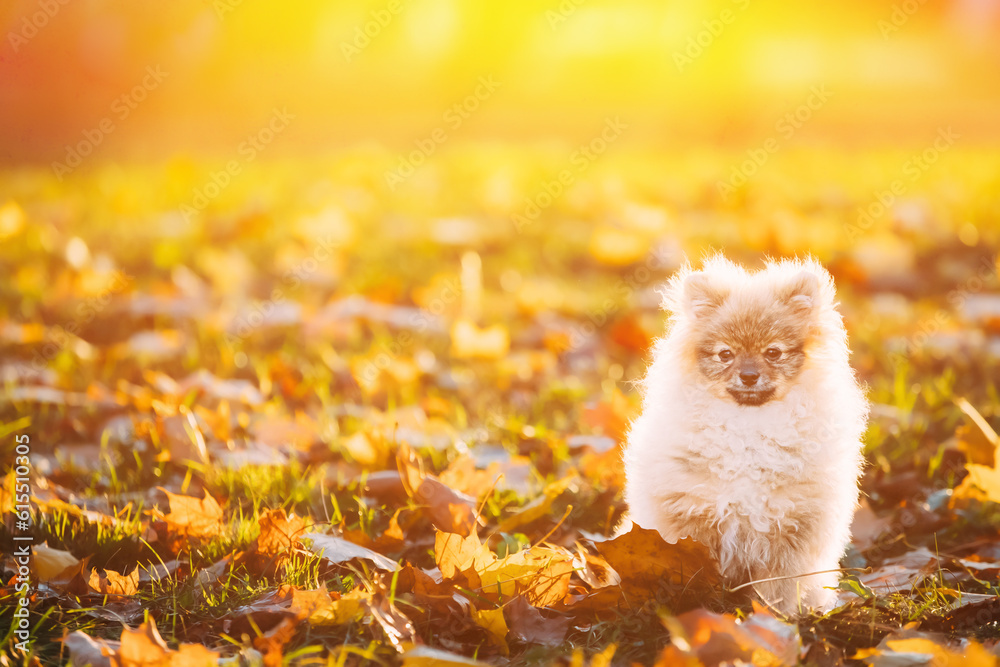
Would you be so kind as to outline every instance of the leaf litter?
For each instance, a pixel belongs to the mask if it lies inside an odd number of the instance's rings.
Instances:
[[[79,236],[92,250],[108,243],[101,228],[67,230],[45,213],[46,176],[29,176],[7,206],[38,222],[14,229],[0,248],[0,262],[14,282],[0,286],[0,432],[30,434],[35,473],[31,481],[33,651],[41,663],[112,665],[366,664],[616,664],[996,664],[1000,629],[1000,467],[998,463],[997,260],[982,249],[1000,245],[995,223],[982,222],[978,249],[958,242],[946,223],[925,238],[907,238],[877,227],[856,244],[833,218],[809,216],[830,192],[817,174],[835,166],[824,153],[821,170],[797,169],[794,192],[769,181],[774,200],[728,206],[690,194],[712,189],[692,176],[680,176],[664,201],[630,187],[601,187],[597,170],[542,223],[518,232],[490,219],[438,211],[426,228],[380,202],[369,219],[352,221],[329,262],[306,273],[323,219],[289,206],[249,216],[237,205],[225,248],[200,221],[180,237],[149,231],[113,214],[109,223],[127,242],[111,261],[131,277],[84,323],[77,314],[100,281],[89,254],[70,267],[57,255],[67,236]],[[728,591],[705,546],[686,539],[671,545],[641,527],[615,533],[624,511],[620,458],[649,344],[663,329],[655,289],[680,264],[676,248],[692,251],[725,238],[673,224],[686,214],[743,230],[739,245],[754,255],[814,252],[837,277],[857,368],[874,402],[859,509],[837,610],[782,619],[741,591]],[[946,184],[992,219],[976,187],[994,172],[981,156],[965,155],[963,173]],[[0,624],[11,622],[18,563],[7,553],[0,558]],[[11,537],[17,484],[11,472],[0,486],[1,538]],[[341,175],[363,191],[379,178],[376,166],[355,163]],[[301,182],[268,165],[275,185],[293,194]],[[256,215],[289,220],[289,229],[255,226]],[[656,212],[642,225],[614,212],[638,209]],[[841,162],[860,192],[879,187]],[[591,220],[594,199],[604,197],[607,216]],[[154,231],[158,213],[151,207],[129,215],[147,216]]]

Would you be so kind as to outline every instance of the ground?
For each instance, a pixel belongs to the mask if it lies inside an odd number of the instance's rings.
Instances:
[[[1000,344],[999,224],[995,159],[959,149],[918,169],[911,154],[788,150],[741,180],[717,182],[747,157],[735,154],[661,155],[607,151],[562,185],[563,154],[473,146],[439,154],[398,189],[388,176],[396,156],[366,150],[326,160],[257,161],[225,185],[212,181],[215,165],[179,158],[156,167],[97,165],[60,177],[25,167],[0,173],[0,448],[4,462],[0,631],[8,664],[214,664],[432,664],[713,664],[740,659],[760,664],[900,663],[906,653],[995,665],[1000,628],[1000,479],[996,465]],[[672,546],[641,530],[609,538],[623,510],[620,451],[651,341],[664,329],[656,288],[685,260],[713,250],[754,265],[763,257],[813,253],[835,275],[857,370],[873,403],[862,495],[837,610],[796,620],[776,618],[741,591],[725,591],[704,548],[690,541]],[[27,656],[18,649],[21,593],[29,610]],[[17,549],[32,546],[29,569],[19,570]]]

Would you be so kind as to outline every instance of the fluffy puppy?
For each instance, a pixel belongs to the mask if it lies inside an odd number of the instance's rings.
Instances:
[[[697,271],[685,267],[667,283],[664,306],[671,313],[667,335],[657,341],[643,385],[642,413],[631,426],[625,455],[626,497],[632,522],[658,531],[669,543],[690,536],[712,548],[728,585],[771,578],[753,585],[761,600],[791,615],[807,608],[828,608],[834,602],[838,573],[810,574],[837,569],[850,535],[850,527],[858,498],[858,479],[863,460],[860,439],[867,423],[868,404],[849,364],[845,329],[836,307],[833,279],[815,259],[774,261],[757,271],[749,271],[717,255]]]

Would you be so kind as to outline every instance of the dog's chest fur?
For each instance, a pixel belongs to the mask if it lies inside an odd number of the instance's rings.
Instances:
[[[841,497],[856,475],[844,447],[850,438],[834,412],[825,408],[823,399],[834,399],[814,392],[807,381],[794,388],[783,400],[750,409],[721,400],[695,388],[673,386],[667,394],[673,394],[675,409],[644,414],[635,427],[663,435],[636,439],[637,451],[629,452],[656,473],[657,481],[646,486],[659,510],[672,517],[679,537],[690,536],[714,547],[724,574],[734,579],[758,575],[778,565],[786,553],[797,550],[815,538],[818,520],[830,506],[845,503]]]

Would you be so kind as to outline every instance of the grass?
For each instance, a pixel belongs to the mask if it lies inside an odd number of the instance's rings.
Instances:
[[[170,203],[93,194],[101,173],[81,170],[61,186],[38,174],[2,173],[0,187],[32,220],[0,245],[0,322],[43,322],[48,337],[72,325],[90,346],[86,354],[69,344],[45,353],[43,340],[0,337],[2,359],[30,364],[41,353],[56,389],[88,394],[83,405],[6,400],[19,382],[7,382],[0,393],[0,454],[13,456],[13,434],[30,434],[34,460],[47,459],[46,493],[65,501],[35,509],[32,537],[100,567],[126,572],[178,559],[177,575],[142,585],[134,599],[171,646],[196,641],[236,655],[271,628],[253,625],[240,610],[287,585],[344,594],[360,586],[411,616],[417,635],[432,645],[498,663],[505,661],[467,614],[445,615],[357,560],[335,567],[302,553],[280,562],[241,561],[207,590],[196,576],[227,556],[251,550],[265,512],[278,509],[309,519],[312,531],[343,531],[370,545],[385,537],[395,513],[406,539],[385,555],[427,570],[434,569],[434,529],[419,503],[399,489],[368,484],[376,473],[394,469],[395,452],[404,440],[415,446],[428,472],[440,474],[470,458],[484,479],[476,489],[484,540],[502,558],[548,539],[567,545],[611,529],[624,509],[617,459],[570,443],[574,435],[617,437],[635,406],[649,341],[663,330],[654,289],[675,267],[650,261],[648,252],[617,259],[594,255],[599,231],[617,230],[647,249],[669,244],[696,256],[719,246],[738,258],[813,252],[837,277],[856,367],[876,407],[864,443],[869,464],[861,484],[867,501],[888,527],[880,541],[848,552],[846,566],[875,569],[915,549],[994,562],[1000,513],[995,503],[954,505],[950,495],[966,475],[967,457],[955,444],[956,429],[967,422],[954,400],[963,396],[996,428],[1000,417],[1000,388],[985,349],[924,345],[921,326],[945,320],[948,334],[998,335],[990,326],[966,321],[954,296],[1000,237],[987,193],[996,167],[986,156],[955,151],[941,157],[950,166],[927,174],[913,194],[940,203],[942,189],[954,190],[980,231],[977,248],[957,241],[958,218],[945,217],[934,233],[902,239],[885,219],[858,241],[844,234],[853,206],[879,185],[854,174],[849,157],[833,153],[781,155],[738,202],[720,202],[693,175],[670,175],[671,188],[657,191],[647,170],[673,174],[669,162],[650,156],[612,156],[594,167],[578,193],[555,204],[542,222],[517,234],[477,196],[490,174],[452,171],[454,199],[421,202],[371,196],[369,210],[353,217],[330,261],[299,277],[319,242],[296,201],[310,201],[306,183],[330,165],[283,166],[260,177],[283,195],[253,211],[247,202],[222,202],[189,228],[174,232],[162,218]],[[912,622],[982,642],[1000,640],[997,620],[947,629],[955,592],[998,594],[996,580],[971,578],[956,584],[941,570],[910,591],[862,596],[829,614],[806,616],[797,623],[804,644],[833,647],[847,658]],[[509,639],[512,664],[547,664],[578,649],[589,657],[615,645],[615,664],[652,663],[669,638],[661,617],[680,611],[653,599],[631,610],[575,619],[564,643],[552,646]],[[283,648],[285,664],[400,663],[381,626],[370,621],[328,627],[301,623]],[[115,607],[99,596],[50,594],[33,601],[35,652],[44,665],[65,662],[57,641],[65,628],[117,640],[122,626],[96,610]],[[171,549],[151,536],[158,528],[152,508],[166,509],[159,489],[220,500],[225,521],[218,535]],[[78,316],[77,303],[102,296],[100,262],[74,269],[59,250],[74,235],[133,278],[89,319]],[[479,359],[463,359],[452,351],[450,323],[479,313],[482,326],[500,324],[510,337],[510,351]],[[220,454],[250,449],[264,418],[306,429],[303,442],[288,436],[277,446],[287,465],[221,465]],[[222,397],[222,389],[165,391],[201,369],[220,379],[246,380],[264,396],[260,404]],[[573,481],[541,516],[506,532],[496,528],[516,511],[539,498],[547,484],[568,478]],[[194,414],[210,453],[208,462],[191,456],[190,444],[164,426],[182,407]],[[904,250],[916,266],[901,273],[916,288],[885,281],[859,249],[867,243],[885,255],[884,266]],[[350,169],[335,169],[343,187],[379,194],[379,164],[355,160]],[[302,313],[289,324],[265,317],[244,336],[232,336],[241,314],[282,304]],[[169,331],[183,342],[177,349],[139,352],[128,343],[133,333]],[[143,191],[186,191],[166,175],[135,171]],[[434,222],[456,216],[469,222],[469,241],[441,237]],[[659,226],[630,221],[627,212],[635,201],[662,211]],[[10,587],[0,589],[0,634],[10,646]],[[78,444],[99,445],[98,459],[70,466],[68,453]],[[844,204],[824,205],[830,173],[841,175]],[[78,208],[68,223],[46,217],[52,200]],[[877,306],[885,296],[902,299],[905,315],[890,317]],[[85,503],[117,520],[93,523],[71,505]],[[361,295],[360,313],[339,315],[331,305]],[[893,155],[874,155],[869,174],[895,168]],[[462,276],[473,249],[481,264],[481,278]],[[724,610],[748,618],[753,609],[731,599]],[[356,433],[367,435],[373,451],[351,449]],[[137,308],[138,297],[160,299],[160,310]],[[458,290],[465,279],[480,296],[463,301]],[[481,596],[457,594],[469,604],[492,610]],[[525,152],[516,164],[529,174],[536,158]],[[996,293],[995,274],[977,293]]]

